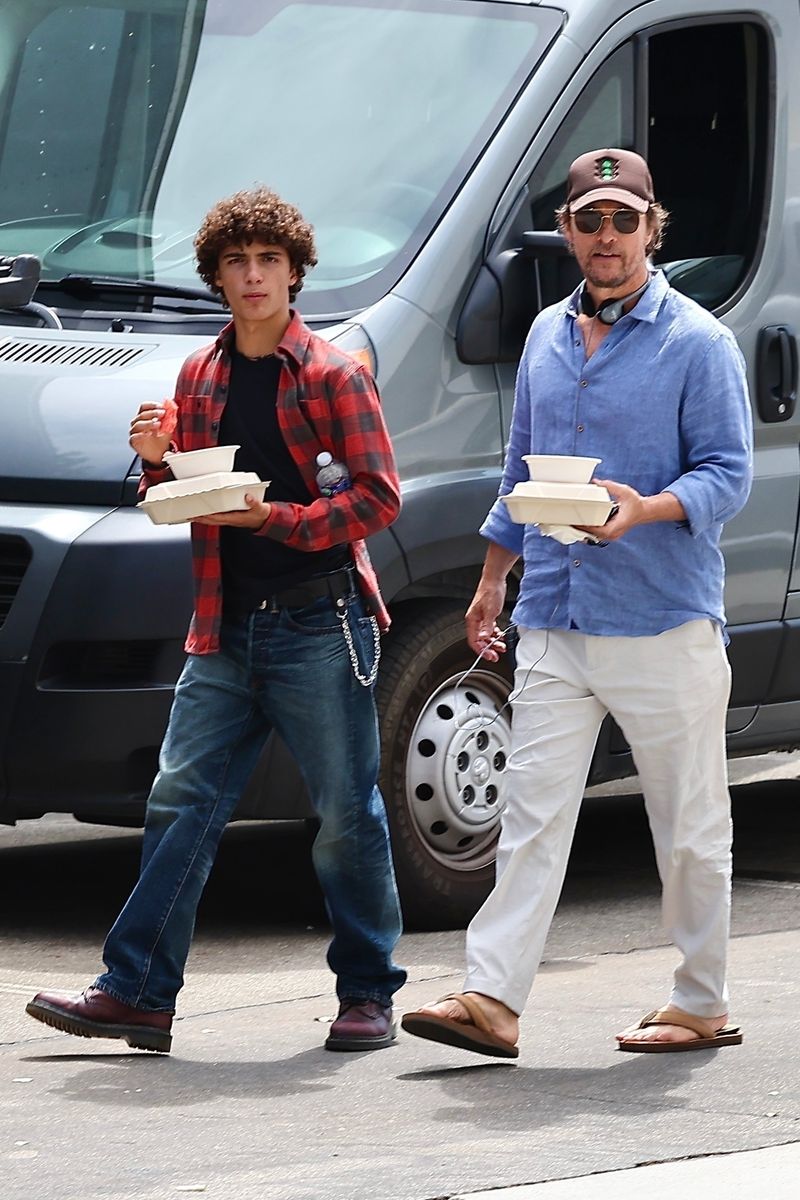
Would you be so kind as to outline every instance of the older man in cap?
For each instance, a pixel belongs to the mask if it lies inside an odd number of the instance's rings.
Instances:
[[[577,530],[567,545],[531,526],[512,523],[505,503],[496,501],[481,530],[489,542],[483,573],[466,617],[467,638],[474,652],[493,662],[506,647],[497,621],[505,603],[507,574],[521,556],[525,568],[512,618],[519,632],[513,705],[513,733],[495,887],[467,930],[465,988],[402,1018],[405,1030],[418,1036],[495,1057],[518,1057],[518,1019],[530,993],[562,885],[581,799],[601,723],[609,712],[626,735],[641,780],[661,879],[663,924],[681,956],[666,1002],[616,1038],[626,1051],[683,1051],[738,1044],[743,1035],[728,1023],[726,964],[730,912],[731,830],[724,727],[731,676],[725,652],[721,528],[746,502],[752,475],[752,430],[743,359],[731,332],[693,301],[674,291],[649,259],[661,242],[667,214],[656,201],[647,162],[629,150],[601,149],[581,155],[569,169],[566,201],[556,217],[585,279],[572,296],[538,314],[520,362],[509,447],[500,496],[527,477],[523,454],[585,455],[601,460],[601,483],[618,506],[604,527]]]

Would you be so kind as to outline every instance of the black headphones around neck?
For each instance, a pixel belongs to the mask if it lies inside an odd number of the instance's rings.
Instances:
[[[624,314],[625,305],[632,301],[637,301],[649,287],[650,278],[635,291],[620,298],[613,298],[606,301],[598,308],[588,292],[584,282],[579,295],[579,304],[582,313],[590,317],[597,317],[600,322],[610,326],[616,323]]]

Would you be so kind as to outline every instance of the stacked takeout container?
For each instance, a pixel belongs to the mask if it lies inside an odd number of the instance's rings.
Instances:
[[[589,482],[596,466],[601,460],[594,458],[559,455],[523,455],[523,459],[528,467],[530,479],[516,484],[511,493],[502,497],[514,522],[550,526],[602,525],[608,518],[612,508],[612,502],[605,488]]]
[[[262,501],[269,481],[261,481],[256,473],[232,470],[235,454],[240,447],[233,445],[212,447],[183,453],[165,453],[164,459],[175,477],[172,481],[151,486],[139,505],[155,524],[176,524],[214,513],[246,509],[245,495],[249,494]]]

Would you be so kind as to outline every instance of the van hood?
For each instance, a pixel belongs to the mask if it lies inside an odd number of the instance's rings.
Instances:
[[[119,505],[126,480],[137,460],[128,444],[129,423],[142,401],[159,401],[171,394],[183,357],[209,339],[170,336],[167,344],[146,336],[17,329],[4,336],[0,333],[0,471],[0,500],[7,502],[97,504]]]
[[[128,444],[130,422],[142,402],[160,402],[173,393],[180,366],[191,352],[209,343],[209,337],[169,334],[164,337],[133,334],[15,329],[6,333],[0,327],[0,502],[115,506],[135,502],[135,487],[126,481],[139,470],[138,461]]]

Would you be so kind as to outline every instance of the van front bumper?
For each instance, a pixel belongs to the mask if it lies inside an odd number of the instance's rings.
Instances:
[[[29,561],[5,607],[0,636],[0,821],[7,822],[56,810],[102,820],[139,820],[152,779],[177,677],[184,659],[182,647],[191,610],[191,574],[188,530],[184,527],[154,527],[137,509],[73,509],[29,505],[0,508],[0,548],[23,541],[30,549]]]

